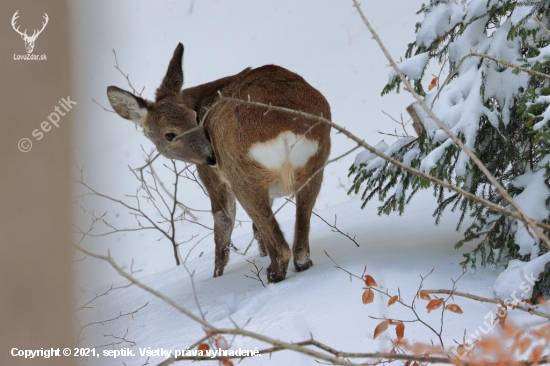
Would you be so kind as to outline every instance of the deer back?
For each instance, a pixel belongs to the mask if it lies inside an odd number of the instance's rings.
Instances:
[[[324,117],[330,119],[330,107],[322,94],[310,85],[300,76],[284,68],[272,65],[268,65],[253,70],[247,69],[236,75],[186,90],[182,94],[185,104],[197,111],[199,119],[204,121],[205,130],[211,141],[218,161],[218,168],[221,174],[229,180],[240,180],[243,176],[258,180],[265,180],[267,186],[280,179],[279,194],[290,194],[296,176],[308,176],[325,163],[330,151],[330,125],[318,121],[260,107],[224,102],[215,104],[219,94],[236,98],[288,108]]]

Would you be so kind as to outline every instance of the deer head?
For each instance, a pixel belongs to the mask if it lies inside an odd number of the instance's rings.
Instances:
[[[43,25],[41,30],[34,30],[32,36],[28,36],[26,32],[27,30],[23,32],[19,31],[19,25],[16,29],[16,20],[19,16],[18,15],[18,10],[13,16],[11,23],[14,30],[21,35],[22,38],[25,42],[25,46],[27,53],[32,53],[34,46],[35,42],[37,38],[47,25],[49,18],[46,12],[44,17],[45,21],[46,22],[42,22],[42,26]]]
[[[116,113],[123,118],[131,121],[143,128],[145,135],[155,144],[158,151],[168,158],[181,160],[190,163],[216,165],[216,160],[212,146],[206,135],[204,128],[199,125],[196,112],[183,104],[181,93],[183,82],[183,74],[182,63],[184,47],[179,43],[170,62],[166,75],[156,93],[155,102],[148,101],[140,97],[114,86],[109,86],[106,91],[110,103]]]

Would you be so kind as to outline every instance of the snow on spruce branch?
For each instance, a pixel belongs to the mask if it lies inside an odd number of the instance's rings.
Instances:
[[[411,92],[418,102],[413,107],[423,126],[418,139],[401,139],[392,145],[378,144],[383,152],[405,164],[501,206],[509,207],[518,212],[525,220],[516,220],[479,206],[459,195],[439,187],[435,191],[438,203],[434,213],[437,223],[447,208],[463,212],[457,229],[468,214],[474,219],[457,245],[458,249],[466,242],[479,242],[472,251],[465,254],[464,266],[495,265],[513,259],[517,261],[502,276],[510,276],[513,271],[523,271],[536,259],[539,282],[531,296],[535,299],[542,293],[548,294],[550,286],[550,258],[546,254],[550,247],[547,237],[532,221],[548,222],[550,190],[548,180],[549,170],[550,130],[547,123],[550,118],[550,63],[549,0],[523,4],[514,1],[474,0],[462,2],[433,0],[420,9],[425,18],[417,27],[415,41],[410,44],[404,61],[397,66],[375,33],[373,35],[393,67],[383,94],[399,89],[400,83],[405,83],[407,91]],[[359,154],[350,172],[356,176],[351,191],[358,193],[362,188],[365,204],[377,194],[382,203],[379,213],[401,212],[417,191],[429,187],[429,183],[379,159],[368,152]],[[423,87],[423,77],[430,60],[448,67],[448,77],[436,92],[426,93]],[[373,32],[358,4],[353,0],[369,30]],[[496,293],[502,293],[497,284]]]

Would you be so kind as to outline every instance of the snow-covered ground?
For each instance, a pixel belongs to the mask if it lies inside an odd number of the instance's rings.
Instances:
[[[109,84],[129,89],[124,78],[113,67],[112,49],[116,49],[119,63],[137,88],[145,86],[144,97],[152,98],[177,42],[185,43],[185,85],[192,86],[254,66],[274,63],[299,73],[326,96],[331,105],[334,120],[374,145],[382,138],[377,131],[392,132],[395,126],[382,111],[397,117],[411,101],[405,94],[380,97],[380,92],[388,80],[389,68],[349,2],[312,0],[296,1],[211,0],[203,1],[78,1],[71,2],[74,34],[75,87],[74,98],[78,103],[74,153],[88,184],[113,197],[130,200],[139,185],[128,168],[143,165],[143,149],[149,153],[153,146],[132,124],[92,103],[91,97],[107,107],[105,91]],[[435,202],[429,190],[417,194],[403,216],[378,217],[374,201],[361,211],[361,202],[346,195],[350,182],[346,172],[355,159],[353,154],[328,167],[316,211],[330,223],[338,215],[338,228],[357,238],[360,248],[313,216],[310,242],[314,267],[300,274],[290,268],[285,282],[264,286],[246,276],[252,268],[247,259],[267,268],[270,260],[260,257],[255,243],[246,257],[233,253],[223,277],[212,279],[214,247],[211,237],[203,241],[186,264],[194,272],[198,299],[209,320],[216,326],[232,326],[230,319],[250,330],[287,341],[307,340],[312,332],[316,339],[339,349],[353,351],[389,350],[389,331],[372,341],[376,321],[368,316],[406,318],[412,316],[397,305],[387,308],[387,300],[376,296],[373,305],[361,304],[362,284],[334,267],[324,250],[344,268],[360,275],[365,265],[380,287],[395,295],[399,287],[404,299],[411,301],[422,275],[436,269],[426,282],[425,288],[450,288],[460,273],[461,254],[452,247],[461,236],[455,232],[457,214],[446,214],[439,226],[432,225]],[[110,344],[126,333],[125,340],[114,348],[149,348],[180,349],[189,346],[204,334],[200,327],[169,306],[134,286],[115,290],[91,303],[92,308],[77,311],[81,324],[114,318],[143,307],[136,314],[101,324],[93,324],[83,329],[83,347]],[[128,269],[133,261],[139,279],[197,313],[189,277],[182,267],[175,267],[170,244],[159,240],[159,233],[140,231],[87,239],[82,245],[98,254],[109,250],[116,261]],[[402,55],[413,36],[414,26],[422,0],[363,1],[364,10],[394,56]],[[80,306],[111,287],[125,284],[109,265],[86,257],[74,265]],[[494,306],[457,299],[465,314],[446,313],[446,344],[462,339],[464,329],[473,333]],[[135,219],[116,203],[87,197],[78,203],[120,228],[135,227]],[[499,272],[488,269],[464,275],[458,289],[492,298],[492,286]],[[289,351],[262,358],[242,361],[246,364],[269,365],[313,365],[314,360]],[[181,181],[182,202],[192,207],[208,211],[209,203],[195,183]],[[292,243],[294,207],[288,204],[277,216],[288,240]],[[147,357],[89,359],[89,364],[114,365],[143,365]],[[409,340],[427,341],[435,337],[423,326],[407,322],[405,334]],[[232,242],[243,250],[252,239],[249,222],[235,229]],[[181,222],[178,229],[179,241],[206,231],[194,224]],[[333,158],[354,146],[342,136],[333,133]],[[155,163],[161,179],[169,187],[173,178],[160,159]],[[232,348],[263,348],[258,342],[237,338]],[[84,229],[90,224],[90,216],[75,206],[78,225]],[[420,314],[431,324],[439,324],[438,312]],[[209,212],[197,216],[209,227],[211,220]],[[248,219],[240,208],[238,219]],[[151,366],[161,361],[159,357],[150,361]],[[181,248],[184,255],[192,244]]]
[[[206,251],[203,256],[187,262],[189,269],[194,272],[198,298],[207,320],[220,327],[232,327],[231,319],[241,326],[249,321],[246,329],[286,341],[308,340],[311,332],[317,340],[342,350],[353,351],[390,351],[389,337],[396,339],[392,330],[373,340],[374,327],[380,322],[368,316],[408,319],[415,317],[398,303],[387,309],[388,298],[376,295],[373,304],[363,305],[361,298],[363,283],[355,279],[350,282],[348,275],[334,267],[324,250],[343,268],[360,275],[365,265],[382,290],[387,289],[393,296],[399,288],[404,299],[410,302],[417,290],[421,275],[426,275],[434,267],[434,272],[425,282],[424,289],[452,288],[452,279],[460,276],[461,253],[452,250],[452,243],[459,237],[454,231],[456,217],[449,215],[437,227],[431,224],[431,204],[424,193],[414,199],[411,209],[399,221],[392,217],[378,217],[373,207],[361,212],[357,200],[324,209],[318,213],[329,221],[337,213],[339,229],[357,237],[359,248],[341,234],[332,232],[328,226],[317,218],[313,218],[311,240],[313,267],[305,272],[297,273],[290,269],[286,281],[263,288],[259,282],[245,277],[253,267],[246,260],[255,260],[258,265],[267,266],[268,260],[259,256],[255,245],[246,257],[233,254],[223,277],[213,279],[213,250]],[[139,348],[184,349],[205,335],[201,327],[165,303],[134,286],[113,292],[93,302],[94,309],[83,310],[78,313],[93,321],[115,317],[149,304],[134,315],[101,325],[90,326],[83,333],[85,346],[96,346],[111,343],[114,339],[103,335],[125,336],[136,345],[124,342],[114,348],[131,348],[137,356],[117,359],[102,356],[89,360],[90,364],[113,365],[142,365],[147,359],[139,356]],[[485,329],[486,315],[497,307],[492,304],[481,304],[467,299],[455,298],[465,314],[446,312],[444,339],[448,346],[454,346],[453,339],[461,341],[466,329],[468,338],[481,326]],[[198,314],[189,276],[183,268],[173,268],[140,279],[145,283]],[[458,290],[492,298],[492,285],[498,273],[488,269],[466,274],[459,282]],[[266,365],[314,365],[313,359],[293,352],[280,352],[271,356],[244,360],[243,364]],[[410,341],[437,342],[437,338],[425,327],[416,323],[406,323],[405,337]],[[418,306],[421,317],[436,328],[440,323],[440,311],[428,314],[422,301]],[[261,349],[265,344],[237,337],[232,348]],[[537,322],[534,316],[513,313],[507,320]],[[236,247],[246,246],[252,234],[246,234],[234,239]],[[293,221],[281,224],[285,235],[289,240],[293,233]],[[162,361],[160,357],[149,359],[152,366]],[[89,292],[82,301],[94,297]],[[95,290],[100,294],[109,286]],[[260,275],[266,283],[265,273]]]

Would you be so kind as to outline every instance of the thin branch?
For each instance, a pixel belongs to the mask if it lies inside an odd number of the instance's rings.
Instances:
[[[448,294],[453,296],[457,296],[466,298],[480,302],[484,302],[491,303],[498,305],[503,305],[504,303],[500,300],[488,298],[472,294],[461,292],[445,289],[436,289],[432,290],[423,290],[429,294]],[[513,304],[512,308],[526,312],[540,317],[545,318],[550,320],[550,314],[539,311],[534,307],[529,307],[519,304]]]
[[[265,289],[266,286],[261,277],[260,274],[263,269],[263,266],[262,268],[258,268],[258,267],[255,260],[251,261],[247,259],[246,261],[254,266],[254,268],[253,270],[249,270],[254,274],[254,277],[247,275],[244,276],[251,279],[252,279],[256,281],[259,281]]]
[[[129,77],[129,73],[124,73],[119,66],[117,57],[115,49],[112,49],[115,60],[115,64],[114,67],[123,75],[127,82],[129,87],[132,89],[133,93],[141,97],[143,92],[145,88],[145,85],[142,89],[141,92],[138,93],[131,82]]]
[[[330,223],[321,216],[314,211],[312,211],[312,214],[319,218],[321,220],[328,226],[330,227],[332,232],[338,233],[342,235],[351,241],[358,247],[360,247],[356,240],[356,236],[355,234],[352,238],[349,234],[350,233],[345,233],[338,228],[337,225],[337,215],[335,214],[334,224]],[[295,205],[297,204],[291,199],[285,199]]]

